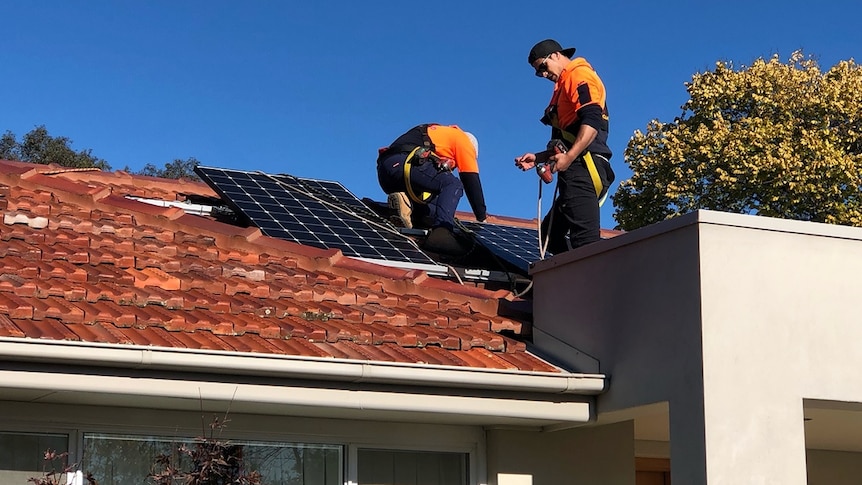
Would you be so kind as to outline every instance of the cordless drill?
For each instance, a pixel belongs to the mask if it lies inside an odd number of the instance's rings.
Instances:
[[[544,183],[551,183],[553,179],[553,174],[551,170],[551,165],[553,162],[548,160],[553,156],[557,154],[566,152],[567,148],[561,139],[553,139],[548,142],[546,150],[535,154],[536,158],[536,171]]]

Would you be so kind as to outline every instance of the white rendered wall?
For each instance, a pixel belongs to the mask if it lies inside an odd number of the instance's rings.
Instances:
[[[862,402],[862,380],[857,377],[862,364],[862,318],[858,301],[862,291],[862,229],[701,211],[583,248],[535,266],[535,328],[599,359],[601,371],[610,375],[610,390],[598,399],[599,420],[603,415],[662,401],[669,401],[672,472],[674,484],[766,483],[804,485],[806,480],[802,398]]]

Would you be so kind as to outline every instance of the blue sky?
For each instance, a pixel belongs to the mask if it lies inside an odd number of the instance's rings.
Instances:
[[[552,37],[590,61],[606,83],[611,120],[610,143],[617,182],[631,176],[622,156],[630,135],[653,119],[672,121],[687,98],[684,84],[695,73],[711,69],[717,60],[730,60],[740,66],[777,53],[784,60],[797,48],[817,57],[824,70],[843,59],[862,59],[862,5],[857,1],[642,2],[605,0],[601,2],[481,2],[440,0],[435,2],[277,1],[0,1],[4,27],[2,38],[3,82],[0,91],[0,132],[11,131],[19,138],[40,124],[52,135],[70,137],[74,150],[89,149],[117,170],[195,157],[205,165],[338,180],[358,196],[385,200],[374,175],[376,151],[415,124],[430,122],[459,125],[479,137],[481,177],[490,214],[529,218],[537,216],[538,184],[536,175],[515,169],[513,157],[543,148],[549,132],[539,121],[553,84],[535,77],[525,59],[533,43]],[[602,210],[602,227],[615,227],[610,199]],[[548,209],[551,191],[543,191],[542,213]],[[470,210],[465,199],[459,209]]]

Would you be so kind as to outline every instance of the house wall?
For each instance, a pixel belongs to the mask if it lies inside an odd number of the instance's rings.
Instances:
[[[609,389],[597,399],[598,421],[602,422],[612,414],[613,420],[628,419],[654,414],[661,404],[673,400],[669,414],[678,439],[672,443],[673,470],[675,483],[699,483],[705,467],[702,414],[701,320],[699,273],[699,238],[696,225],[676,223],[673,227],[647,234],[630,233],[562,255],[538,264],[534,273],[534,308],[535,344],[542,349],[545,343],[540,337],[545,333],[563,341],[575,348],[598,359],[600,372],[609,376]],[[683,446],[682,433],[687,437]]]
[[[583,485],[635,485],[633,423],[629,421],[610,425],[554,431],[539,431],[492,429],[487,431],[488,477],[490,485],[553,485],[560,484]]]
[[[862,354],[858,350],[862,335],[858,295],[862,294],[862,229],[701,211],[540,262],[535,269],[535,327],[598,359],[601,370],[610,376],[610,390],[598,399],[598,420],[661,401],[668,401],[673,483],[774,483],[800,485],[806,483],[803,399],[862,402],[862,381],[858,377]]]
[[[715,477],[734,476],[727,468],[745,469],[749,477],[782,478],[785,484],[806,484],[803,399],[862,402],[862,383],[858,378],[862,355],[859,351],[862,329],[858,299],[862,291],[862,229],[772,220],[760,221],[753,217],[719,217],[712,223],[700,224],[703,298],[704,356],[707,423],[716,423],[708,433],[710,448],[708,459],[716,463]],[[733,428],[719,425],[733,422]]]

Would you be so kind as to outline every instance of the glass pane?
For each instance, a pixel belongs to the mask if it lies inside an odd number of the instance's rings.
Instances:
[[[164,466],[156,465],[156,458],[162,454],[170,454],[173,464],[182,471],[188,472],[194,468],[191,458],[178,452],[180,446],[185,445],[192,449],[195,445],[193,439],[173,439],[164,437],[96,434],[84,434],[83,471],[92,473],[100,485],[124,485],[153,482],[146,480],[148,474],[164,470]],[[231,455],[240,459],[240,465],[236,473],[246,475],[256,472],[262,474],[262,483],[292,485],[338,485],[342,483],[343,458],[341,446],[261,442],[230,440],[228,450]]]
[[[464,453],[431,452],[359,449],[358,454],[358,475],[359,485],[466,485],[468,481],[468,455]]]
[[[28,483],[27,480],[41,476],[50,469],[43,461],[44,454],[49,449],[62,453],[68,450],[69,435],[61,434],[48,434],[0,432],[0,483]],[[58,462],[53,465],[61,471],[65,463]]]

